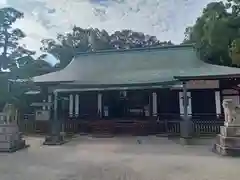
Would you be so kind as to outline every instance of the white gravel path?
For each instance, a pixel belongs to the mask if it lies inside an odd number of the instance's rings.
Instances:
[[[28,137],[27,141],[32,147],[12,154],[0,154],[0,180],[240,180],[240,159],[236,158],[219,157],[211,152],[211,142],[207,145],[200,145],[184,147],[172,141],[165,138],[149,137],[128,137],[104,139],[96,139],[88,137],[79,137],[62,146],[49,147],[41,145],[43,138]],[[136,141],[141,138],[141,145]]]

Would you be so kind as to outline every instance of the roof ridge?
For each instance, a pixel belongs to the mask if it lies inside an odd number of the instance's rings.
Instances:
[[[168,45],[152,47],[137,48],[125,49],[115,49],[101,50],[97,51],[81,52],[78,53],[74,56],[77,57],[83,55],[88,55],[99,54],[110,53],[114,53],[131,52],[146,51],[157,50],[168,49],[172,49],[181,48],[190,47],[194,48],[194,44],[183,44],[179,45]]]

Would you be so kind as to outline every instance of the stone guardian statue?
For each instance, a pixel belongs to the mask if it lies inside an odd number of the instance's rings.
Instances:
[[[2,112],[4,113],[6,118],[5,119],[5,123],[8,124],[14,123],[17,122],[17,111],[16,107],[12,104],[6,103],[4,107]]]
[[[231,99],[225,99],[224,101],[223,99],[223,104],[221,105],[223,105],[225,121],[225,126],[240,126],[240,106],[235,104]]]

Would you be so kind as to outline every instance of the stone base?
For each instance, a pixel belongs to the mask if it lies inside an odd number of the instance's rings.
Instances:
[[[234,157],[238,156],[239,158],[240,154],[240,148],[231,148],[222,146],[218,144],[214,144],[213,151],[214,152],[222,156],[236,156]]]
[[[186,137],[188,138],[184,137],[181,137],[180,140],[180,144],[183,145],[192,145],[193,144],[192,139],[191,137]]]
[[[63,135],[51,135],[46,137],[44,142],[43,145],[61,145],[65,143],[66,143],[65,139]]]
[[[156,137],[172,137],[168,135],[169,134],[163,133],[165,134],[156,134]]]
[[[22,136],[18,129],[18,128],[17,124],[0,124],[0,152],[14,152],[16,151],[30,146],[26,145],[25,140],[22,139]]]
[[[238,123],[232,123],[224,122],[224,126],[227,127],[240,127],[240,124]]]
[[[213,151],[223,156],[240,156],[240,126],[228,126],[224,125],[226,126],[222,126],[220,130],[220,134],[216,136],[216,143],[214,144]]]
[[[220,133],[222,136],[229,137],[240,137],[240,126],[221,126],[220,129]]]
[[[97,138],[111,138],[115,136],[112,134],[92,134],[92,137]]]
[[[29,147],[30,146],[26,144],[24,140],[23,139],[20,143],[15,146],[13,146],[9,148],[0,148],[0,152],[4,152],[9,153],[15,152],[20,150],[25,149]]]
[[[235,148],[240,148],[240,137],[227,137],[220,134],[218,136],[217,134],[216,140],[216,144],[218,144],[224,147]]]
[[[88,133],[80,132],[79,134],[80,136],[84,136],[88,135]]]
[[[193,122],[190,120],[183,120],[182,122],[181,120],[180,127],[181,137],[185,137],[187,138],[193,136],[193,131],[194,133],[193,128]]]

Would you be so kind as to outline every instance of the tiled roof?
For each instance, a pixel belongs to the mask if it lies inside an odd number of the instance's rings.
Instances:
[[[102,85],[111,86],[125,85],[126,86],[144,84],[158,84],[175,81],[182,78],[184,79],[207,78],[205,77],[216,78],[226,76],[240,76],[240,69],[236,68],[213,65],[205,63],[198,58],[193,46],[189,45],[182,45],[178,46],[172,46],[142,49],[124,50],[106,51],[87,53],[83,53],[74,58],[67,67],[59,71],[39,76],[33,78],[33,81],[37,83],[67,83],[85,86],[98,86]]]

